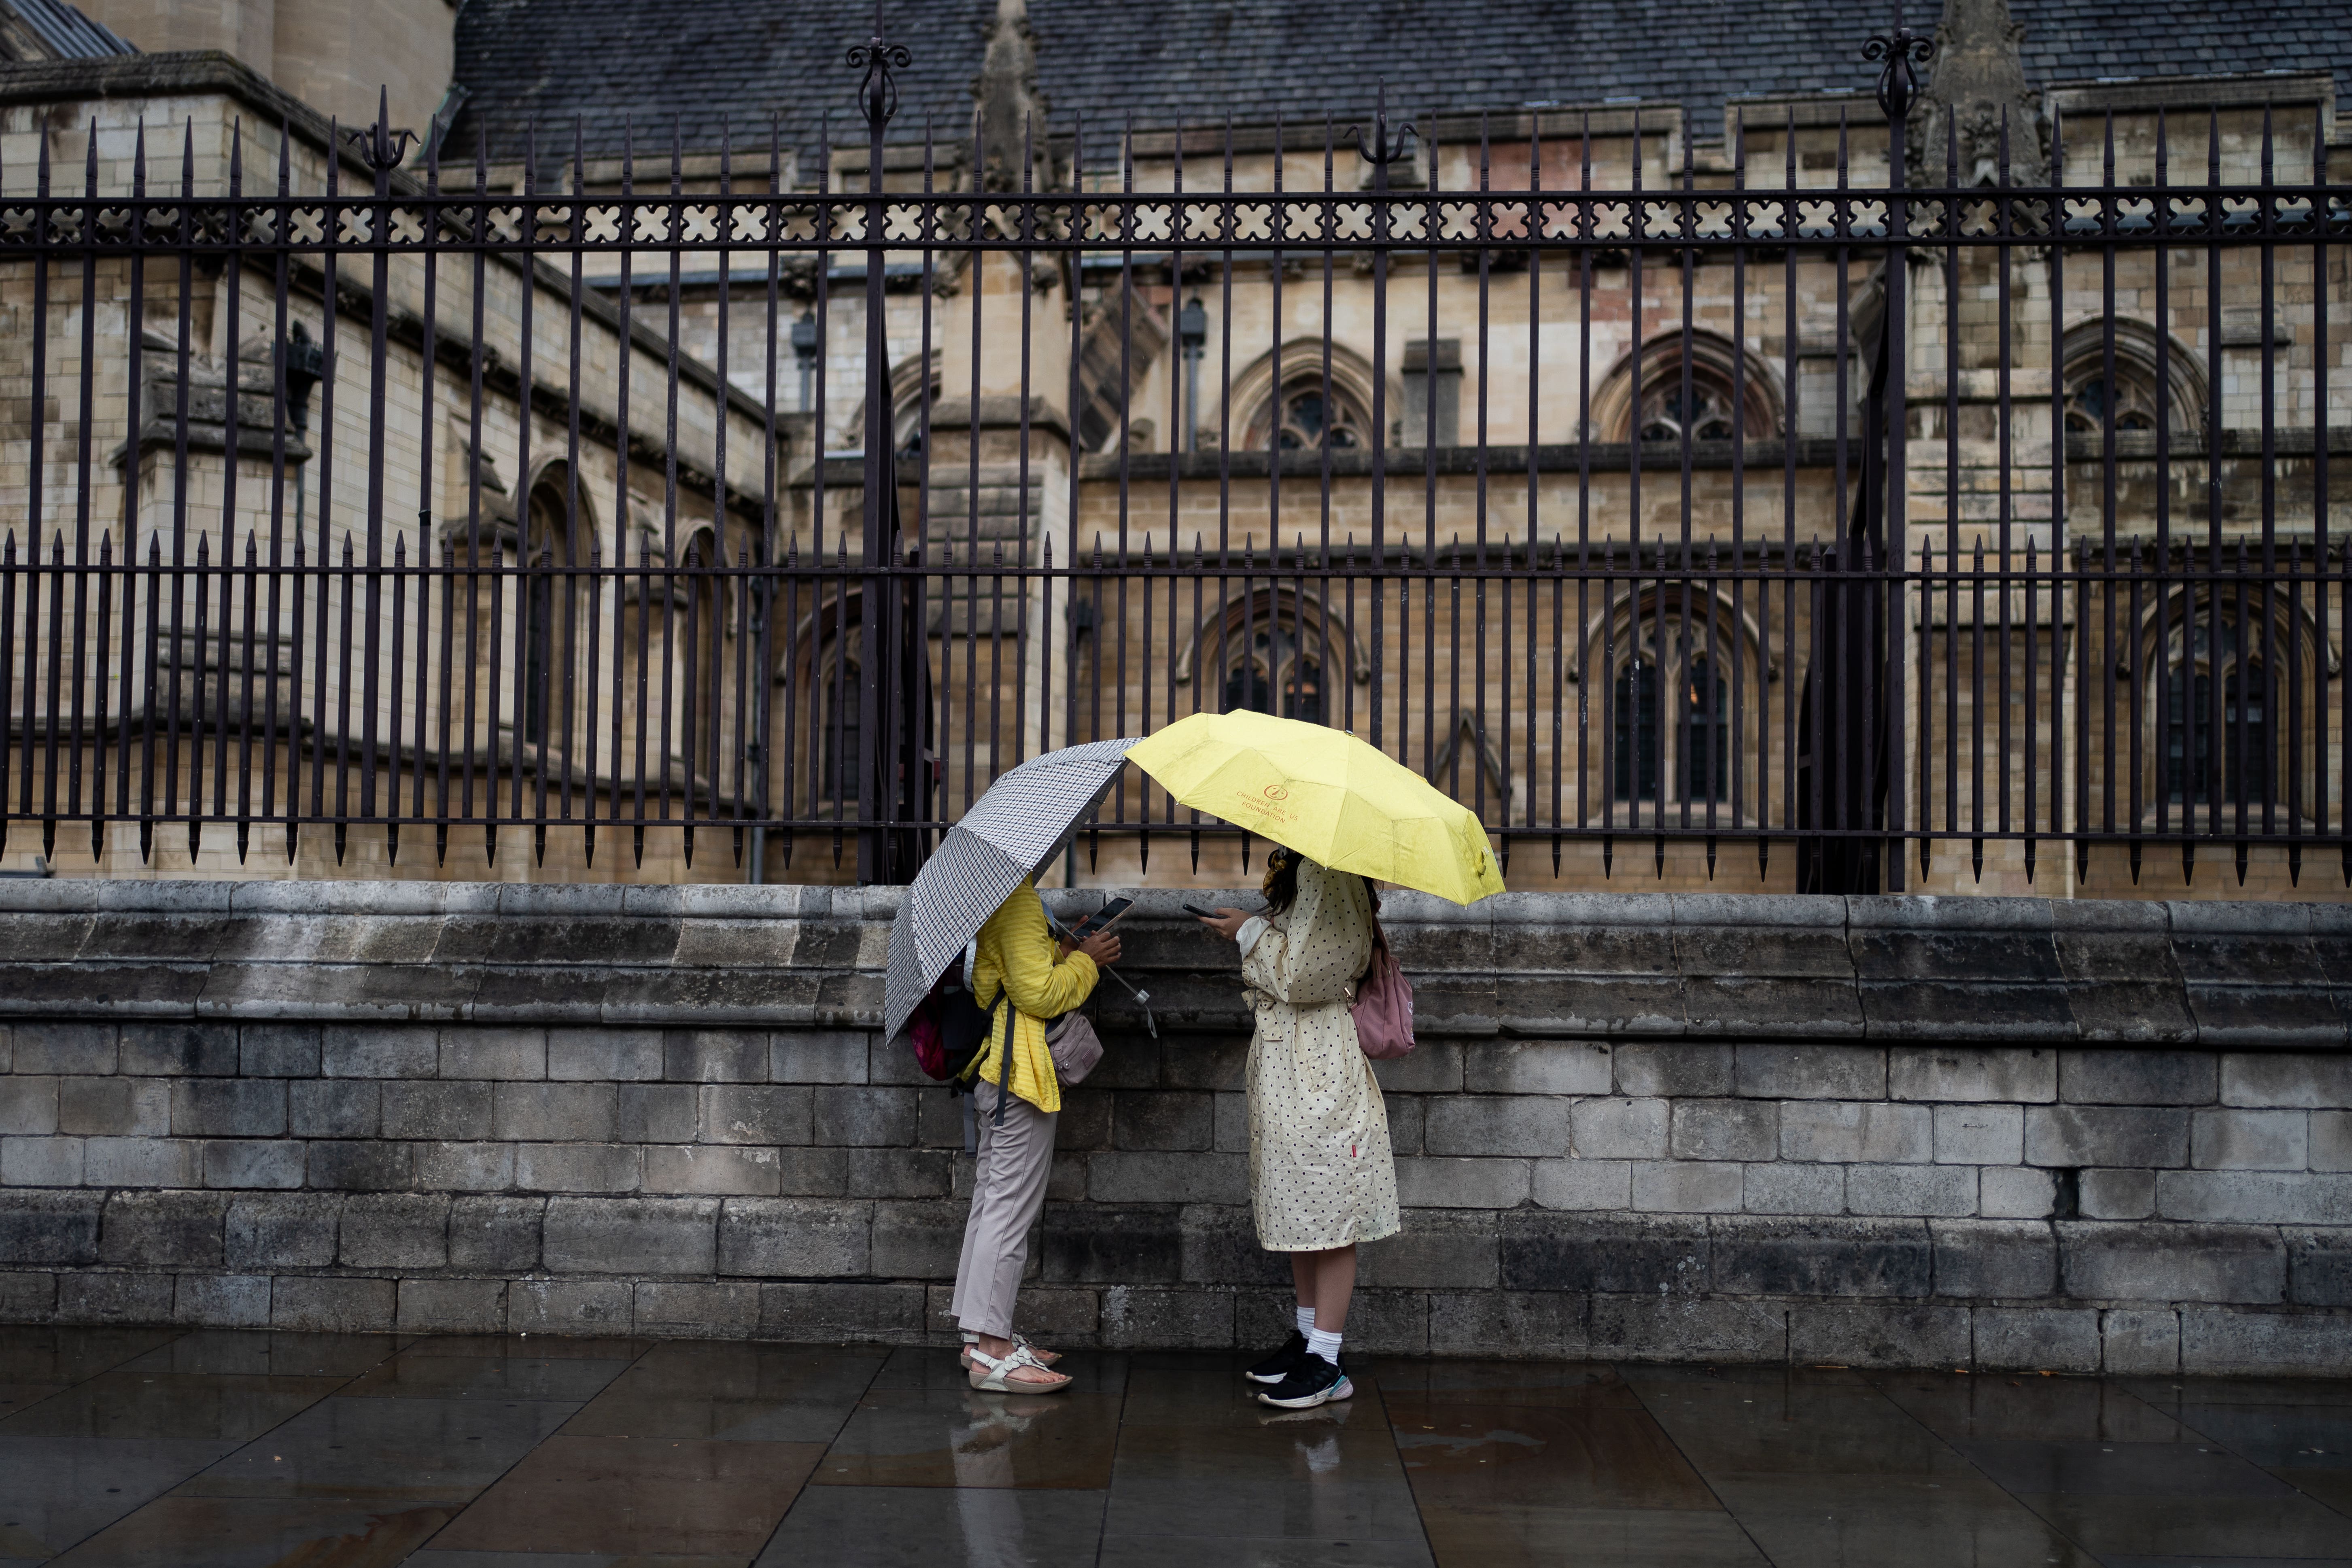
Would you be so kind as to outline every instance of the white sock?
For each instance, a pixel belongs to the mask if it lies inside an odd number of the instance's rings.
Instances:
[[[1295,1313],[1297,1331],[1302,1335],[1308,1335],[1313,1331],[1315,1324],[1315,1309],[1308,1307],[1296,1307]]]
[[[1334,1366],[1338,1366],[1343,1334],[1337,1331],[1318,1330],[1308,1331],[1308,1352],[1318,1356]]]

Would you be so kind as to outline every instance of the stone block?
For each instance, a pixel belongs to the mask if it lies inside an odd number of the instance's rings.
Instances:
[[[2029,1309],[1978,1308],[1974,1314],[1975,1364],[1988,1370],[2020,1370],[2095,1373],[2102,1368],[2102,1340],[2098,1311],[2092,1309]]]
[[[2310,1174],[2291,1173],[2167,1171],[2158,1173],[2157,1213],[2168,1219],[2297,1225],[2352,1225],[2352,1174]]]
[[[293,1136],[305,1138],[370,1139],[379,1136],[382,1129],[381,1084],[373,1080],[315,1079],[289,1085],[289,1130]]]
[[[237,1070],[237,1030],[232,1025],[159,1022],[138,1022],[121,1026],[118,1049],[119,1071],[127,1075],[162,1077],[188,1076],[232,1077]],[[21,1073],[31,1070],[20,1062],[16,1070]]]
[[[1972,1215],[1978,1212],[1978,1170],[1972,1166],[1943,1166],[1856,1164],[1846,1167],[1846,1207],[1851,1214],[1875,1215]]]
[[[2179,1359],[2179,1313],[2171,1309],[2155,1310],[2110,1309],[2101,1311],[2102,1369],[2110,1375],[2170,1375],[2178,1373]]]
[[[171,1130],[175,1135],[244,1138],[280,1136],[287,1131],[287,1085],[278,1080],[190,1079],[172,1083]]]
[[[2322,1172],[2352,1172],[2352,1111],[2315,1111],[2311,1114],[2310,1133],[2312,1169]]]
[[[112,1272],[67,1274],[58,1278],[54,1318],[58,1323],[78,1324],[134,1323],[160,1324],[171,1321],[173,1304],[173,1278],[167,1274]]]
[[[1691,1214],[1738,1212],[1741,1206],[1744,1167],[1736,1163],[1684,1161],[1635,1161],[1632,1170],[1632,1197],[1633,1209],[1648,1212]]]
[[[2111,1220],[2146,1219],[2153,1215],[2155,1205],[2155,1172],[2147,1170],[2112,1169],[2082,1170],[2078,1178],[2078,1200],[2081,1217]]]
[[[306,1184],[312,1188],[324,1191],[403,1191],[415,1184],[416,1163],[415,1147],[406,1143],[367,1141],[312,1142],[306,1150]]]
[[[1701,1218],[1622,1215],[1596,1216],[1523,1211],[1500,1216],[1500,1283],[1505,1289],[1643,1294],[1660,1292],[1693,1293],[1705,1289],[1708,1267],[1708,1222]]]
[[[700,1091],[691,1084],[623,1084],[617,1089],[617,1133],[622,1142],[677,1143],[691,1142],[697,1140],[700,1125]]]
[[[514,1186],[523,1190],[551,1193],[591,1193],[617,1194],[639,1191],[642,1180],[642,1151],[639,1145],[613,1142],[527,1143],[513,1144]]]
[[[54,1080],[58,1087],[57,1131],[80,1136],[153,1137],[164,1135],[170,1131],[170,1086],[163,1081],[117,1077],[101,1079],[69,1078]]]
[[[664,1033],[664,1076],[667,1080],[707,1084],[766,1082],[769,1069],[769,1037],[764,1033],[744,1030],[677,1030]]]
[[[714,1083],[700,1089],[700,1141],[705,1142],[774,1145],[807,1145],[814,1141],[814,1090],[808,1087]],[[846,1141],[829,1135],[828,1144]]]
[[[306,1144],[297,1141],[273,1140],[210,1140],[202,1144],[204,1183],[207,1187],[226,1189],[297,1189],[306,1184]]]
[[[809,1091],[813,1096],[814,1121],[810,1141],[832,1146],[904,1147],[915,1142],[918,1119],[915,1089],[887,1086],[819,1086]]]
[[[100,1138],[88,1139],[83,1145],[82,1181],[94,1187],[195,1187],[204,1184],[204,1144],[198,1141],[155,1138]]]
[[[1616,1093],[1629,1097],[1702,1098],[1728,1096],[1736,1092],[1735,1047],[1726,1045],[1672,1042],[1648,1043],[1618,1043],[1612,1051]]]
[[[779,1151],[772,1148],[732,1145],[655,1145],[643,1147],[643,1191],[659,1194],[706,1194],[722,1195],[776,1195],[781,1192]],[[795,1155],[834,1154],[837,1164],[839,1151],[797,1150]]]
[[[1932,1242],[1927,1225],[1916,1220],[1854,1219],[1831,1216],[1772,1217],[1724,1216],[1711,1221],[1709,1289],[1719,1294],[1766,1297],[1800,1296],[1927,1297],[1932,1287]]]
[[[500,1333],[506,1329],[506,1280],[488,1279],[406,1279],[396,1282],[396,1325],[402,1333]]]
[[[2078,1298],[2125,1302],[2214,1302],[2275,1303],[2285,1298],[2285,1247],[2275,1230],[2254,1227],[2076,1222],[2060,1227],[2062,1274],[2065,1294]]]
[[[416,1163],[416,1185],[439,1192],[502,1192],[515,1184],[515,1146],[508,1142],[420,1142],[411,1148]]]
[[[2188,1106],[2213,1103],[2219,1089],[2219,1057],[2211,1051],[2105,1050],[2063,1050],[2060,1064],[2060,1098],[2068,1103],[2088,1105]]]
[[[321,1072],[331,1078],[429,1079],[436,1075],[439,1049],[437,1031],[425,1026],[327,1026],[321,1031]]]
[[[438,1071],[441,1078],[454,1079],[534,1080],[547,1077],[547,1031],[541,1027],[467,1025],[444,1027],[438,1035]]]
[[[495,1086],[485,1081],[454,1082],[399,1080],[382,1084],[382,1135],[390,1138],[450,1142],[486,1139],[492,1133]]]
[[[1115,1152],[1087,1157],[1087,1196],[1097,1203],[1187,1203],[1237,1204],[1248,1201],[1246,1162],[1244,1156],[1218,1153],[1168,1153]]]
[[[2048,1221],[1937,1219],[1928,1226],[1934,1244],[1934,1293],[1940,1297],[1961,1299],[2032,1299],[2052,1295],[2057,1280],[2057,1242]]]
[[[1221,1092],[1213,1095],[1213,1147],[1219,1152],[1245,1153],[1249,1148],[1250,1126],[1246,1094],[1234,1092]],[[1384,1109],[1391,1124],[1391,1153],[1420,1153],[1423,1142],[1420,1135],[1423,1121],[1421,1097],[1390,1094],[1384,1097]],[[1412,1106],[1411,1121],[1413,1136],[1411,1149],[1399,1146],[1398,1130],[1402,1107]]]
[[[2344,1347],[2352,1334],[2352,1313],[2307,1310],[2293,1312],[2232,1310],[2225,1308],[2185,1308],[2180,1314],[2180,1373],[2189,1376],[2340,1377],[2344,1369]]]
[[[1853,1045],[1752,1044],[1736,1047],[1736,1094],[1757,1099],[1850,1100],[1884,1099],[1886,1089],[1886,1053],[1885,1047]]]
[[[494,1085],[491,1136],[500,1140],[547,1142],[591,1142],[614,1140],[617,1135],[617,1090],[612,1084],[551,1082],[504,1082]]]
[[[2221,1100],[2225,1106],[2288,1107],[2327,1110],[2352,1107],[2352,1055],[2305,1052],[2224,1053],[2221,1059]]]
[[[89,1265],[96,1260],[103,1193],[14,1191],[0,1194],[0,1265]]]
[[[452,1268],[509,1275],[533,1272],[540,1268],[541,1226],[546,1201],[538,1197],[459,1196],[450,1201],[448,1230],[448,1265]]]
[[[1405,1157],[1395,1160],[1401,1204],[1403,1208],[1513,1208],[1528,1200],[1530,1194],[1530,1163],[1525,1160],[1419,1157]]]
[[[1120,1091],[1110,1096],[1113,1115],[1112,1142],[1118,1149],[1143,1151],[1205,1151],[1214,1146],[1214,1096],[1205,1091]]]
[[[627,1278],[644,1275],[708,1275],[715,1272],[720,1200],[709,1197],[565,1197],[550,1198],[543,1221],[542,1249],[545,1267],[552,1272],[605,1274]]]
[[[1105,1348],[1228,1350],[1235,1345],[1235,1297],[1231,1290],[1118,1285],[1103,1289],[1099,1296],[1099,1337]]]
[[[1420,1211],[1403,1233],[1361,1247],[1360,1283],[1370,1288],[1424,1288],[1489,1289],[1499,1282],[1499,1250],[1497,1215],[1491,1211]]]
[[[775,1083],[860,1084],[869,1082],[869,1060],[873,1044],[867,1030],[811,1030],[772,1031],[769,1037],[769,1079]]]
[[[627,1334],[633,1328],[633,1292],[628,1282],[600,1280],[520,1279],[510,1282],[507,1294],[508,1331],[524,1334],[585,1335]]]
[[[1972,1356],[1970,1310],[1964,1307],[1841,1304],[1794,1306],[1789,1312],[1789,1356],[1795,1363],[1876,1368],[1966,1365]]]
[[[849,1194],[847,1174],[850,1150],[804,1147],[766,1151],[774,1156],[777,1173],[775,1193],[779,1195],[837,1196],[871,1194]]]
[[[2188,1164],[2190,1150],[2190,1114],[2187,1110],[2068,1105],[2028,1108],[2025,1120],[2025,1158],[2032,1164],[2055,1168],[2105,1167],[2175,1167]]]
[[[1588,1348],[1587,1298],[1550,1291],[1520,1292],[1485,1289],[1460,1291],[1432,1290],[1428,1298],[1429,1353],[1440,1356],[1492,1356],[1501,1352],[1519,1356],[1571,1358],[1583,1355]]]
[[[601,1083],[658,1080],[664,1077],[665,1056],[663,1037],[660,1030],[595,1026],[550,1028],[547,1033],[546,1077],[551,1080]]]
[[[2352,1308],[2352,1233],[2337,1230],[2291,1230],[2284,1233],[2289,1260],[2289,1300],[2298,1305]]]
[[[1535,1203],[1545,1208],[1563,1210],[1622,1210],[1631,1207],[1632,1162],[1618,1160],[1588,1160],[1567,1158],[1538,1161],[1533,1164],[1531,1194]]]
[[[965,1141],[965,1118],[971,1109],[971,1098],[942,1093],[929,1093],[919,1096],[918,1111],[918,1143],[922,1148],[947,1151],[961,1151]]]
[[[1669,1150],[1676,1159],[1769,1161],[1776,1156],[1779,1135],[1779,1107],[1775,1101],[1729,1099],[1679,1100],[1673,1104]]]
[[[279,1277],[273,1284],[271,1323],[277,1330],[310,1332],[381,1333],[393,1330],[395,1319],[395,1281],[386,1279],[352,1279],[312,1277]]]
[[[660,1337],[689,1337],[701,1340],[751,1339],[759,1327],[761,1286],[749,1283],[639,1282],[635,1287],[634,1326],[638,1333]]]
[[[1844,1212],[1844,1174],[1843,1167],[1825,1164],[1772,1163],[1748,1163],[1742,1171],[1741,1208],[1748,1214],[1834,1215]]]
[[[945,1196],[951,1189],[951,1157],[942,1151],[858,1148],[843,1151],[813,1150],[803,1152],[811,1156],[834,1155],[845,1159],[845,1179],[839,1192],[856,1197],[912,1199]]]
[[[238,1196],[230,1203],[224,1222],[224,1263],[228,1269],[264,1274],[285,1268],[317,1268],[331,1266],[335,1258],[339,1221],[344,1199],[340,1194],[288,1193]]]
[[[952,1280],[957,1272],[965,1229],[967,1207],[961,1203],[883,1202],[872,1205],[870,1262],[861,1272],[889,1278]]]
[[[223,1194],[202,1192],[115,1193],[106,1205],[100,1231],[99,1258],[103,1263],[135,1268],[218,1268],[222,1267],[224,1219],[230,1200]]]
[[[25,1136],[48,1136],[59,1131],[60,1104],[60,1080],[55,1076],[0,1077],[0,1134]],[[76,1079],[68,1081],[102,1083],[121,1081],[110,1079]]]
[[[727,1199],[717,1224],[718,1262],[698,1269],[677,1268],[664,1272],[716,1272],[730,1276],[781,1278],[862,1275],[869,1272],[874,1205],[854,1200],[747,1197]],[[669,1202],[716,1205],[717,1199],[669,1200]],[[551,1212],[551,1248],[554,1217]]]
[[[1694,1300],[1670,1297],[1607,1295],[1593,1298],[1590,1304],[1589,1352],[1592,1356],[1653,1361],[1729,1363],[1779,1363],[1788,1354],[1787,1309],[1779,1303]]]
[[[47,1321],[53,1315],[57,1294],[57,1277],[47,1272],[8,1271],[0,1273],[0,1323],[14,1325],[37,1324]]]
[[[1925,1106],[1875,1101],[1791,1100],[1781,1103],[1780,1114],[1780,1147],[1782,1159],[1803,1162],[1927,1163],[1934,1153],[1932,1112]]]
[[[319,1025],[288,1024],[248,1024],[241,1026],[238,1033],[239,1073],[246,1078],[312,1078],[320,1075],[321,1065],[321,1034]]]
[[[856,1342],[905,1343],[923,1332],[924,1292],[922,1286],[908,1284],[786,1283],[760,1285],[759,1331],[761,1338],[803,1342],[842,1343]],[[1029,1293],[1024,1291],[1022,1305],[1027,1307]]]
[[[1611,1047],[1600,1042],[1498,1039],[1480,1042],[1465,1048],[1462,1088],[1471,1094],[1566,1095],[1607,1096],[1612,1092],[1613,1079]]]
[[[1562,1155],[1570,1148],[1570,1102],[1543,1097],[1461,1096],[1433,1099],[1424,1107],[1423,1146],[1430,1153],[1439,1155]],[[1663,1147],[1663,1102],[1649,1102],[1660,1105],[1660,1151]]]
[[[272,1280],[268,1275],[209,1275],[180,1274],[174,1279],[172,1321],[193,1327],[239,1328],[266,1328],[268,1324]]]
[[[2310,1164],[2309,1114],[2302,1110],[2213,1109],[2193,1113],[2190,1163],[2200,1170],[2304,1170]]]
[[[354,1194],[346,1200],[341,1221],[338,1258],[345,1267],[375,1269],[440,1269],[446,1262],[451,1199],[440,1194]]]
[[[2023,1108],[2014,1105],[1974,1103],[1970,1104],[1939,1104],[1934,1107],[1934,1160],[1938,1163],[2014,1165],[2023,1158]]]
[[[2045,1047],[1970,1047],[1935,1046],[1890,1047],[1888,1060],[1888,1097],[1896,1100],[1953,1102],[2000,1101],[2016,1102],[2048,1102],[2057,1099],[2058,1051]]]
[[[1166,1042],[1158,1055],[1163,1068],[1160,1087],[1215,1092],[1242,1090],[1250,1037],[1245,1034],[1205,1037],[1194,1036],[1174,1037]],[[1421,1061],[1432,1047],[1425,1046],[1403,1059],[1374,1065],[1376,1072],[1382,1068],[1403,1068]],[[1102,1089],[1110,1087],[1099,1069],[1087,1079],[1090,1088]],[[1459,1089],[1459,1055],[1454,1059],[1452,1088]],[[1135,1083],[1124,1081],[1118,1087],[1152,1088],[1151,1082]],[[1405,1088],[1406,1084],[1391,1085],[1382,1079],[1383,1087]]]
[[[0,1138],[0,1186],[60,1187],[79,1185],[83,1179],[84,1141],[79,1138],[49,1136]]]
[[[22,1075],[102,1076],[118,1071],[120,1028],[114,1023],[90,1023],[40,1019],[16,1022],[9,1026],[13,1042],[12,1072]]]
[[[1425,1110],[1430,1101],[1427,1096],[1385,1095],[1383,1109],[1387,1122],[1391,1153],[1418,1154],[1425,1149]],[[1216,1147],[1226,1148],[1223,1139],[1226,1113],[1221,1103],[1228,1098],[1247,1098],[1219,1096],[1220,1140]],[[1240,1148],[1246,1151],[1246,1104],[1240,1108],[1243,1133]]]
[[[1114,1210],[1049,1209],[1044,1231],[1046,1278],[1105,1283],[1184,1283],[1200,1285],[1277,1286],[1291,1279],[1287,1256],[1261,1247],[1251,1210],[1244,1206],[1192,1205],[1172,1213],[1172,1233],[1177,1243],[1174,1272],[1170,1271],[1171,1211],[1159,1207]],[[1074,1243],[1057,1241],[1055,1232],[1066,1214],[1074,1229]],[[1131,1272],[1120,1268],[1122,1257],[1131,1261]]]
[[[1128,1094],[1084,1088],[1065,1088],[1055,1131],[1056,1149],[1066,1152],[1084,1152],[1112,1147],[1113,1100],[1132,1097]],[[925,1103],[938,1097],[917,1092],[917,1113],[919,1136]]]
[[[1570,1148],[1579,1158],[1662,1159],[1667,1152],[1670,1101],[1658,1099],[1610,1099],[1574,1101],[1569,1105]],[[1563,1152],[1556,1142],[1546,1147],[1496,1147],[1492,1152],[1556,1154]],[[1538,1100],[1526,1103],[1547,1107],[1559,1103]],[[1454,1148],[1446,1152],[1475,1152]],[[1443,1103],[1432,1110],[1442,1112]]]

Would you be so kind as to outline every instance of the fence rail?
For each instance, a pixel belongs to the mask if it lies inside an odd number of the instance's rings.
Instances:
[[[536,853],[702,853],[762,871],[898,880],[1002,768],[1045,748],[1244,706],[1349,727],[1473,805],[1525,872],[1597,847],[1602,870],[1686,843],[1822,890],[1869,890],[2064,857],[2230,857],[2352,853],[2342,784],[2347,416],[2340,403],[2352,189],[2328,183],[2324,130],[2240,108],[2054,125],[1966,177],[1958,145],[1907,147],[1908,73],[1881,79],[1882,125],[1745,122],[1705,169],[1688,135],[1537,112],[1517,142],[1458,126],[1423,140],[1379,109],[1360,126],[1073,130],[1013,150],[936,136],[885,143],[893,52],[865,50],[863,188],[833,188],[838,150],[821,149],[815,191],[781,189],[782,148],[754,136],[765,189],[688,173],[674,141],[664,190],[593,184],[579,132],[519,149],[515,185],[407,153],[381,125],[343,140],[186,121],[172,152],[120,121],[77,132],[81,169],[0,167],[0,290],[17,313],[0,471],[0,827],[153,854],[200,853],[206,830],[295,856],[306,829],[447,855],[519,829]],[[1106,801],[1089,848],[1232,857],[1247,840],[1134,778]]]

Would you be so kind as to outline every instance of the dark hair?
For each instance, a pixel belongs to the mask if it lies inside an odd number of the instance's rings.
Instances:
[[[1271,911],[1277,914],[1286,912],[1295,902],[1297,898],[1299,858],[1295,852],[1277,847],[1269,851],[1268,873],[1262,889]]]

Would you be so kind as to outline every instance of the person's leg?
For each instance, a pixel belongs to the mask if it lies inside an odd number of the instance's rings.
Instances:
[[[987,1083],[975,1100],[975,1110],[992,1135],[993,1153],[984,1191],[976,1180],[967,1238],[967,1278],[960,1280],[958,1318],[961,1327],[977,1333],[976,1349],[993,1360],[1013,1353],[1013,1311],[1026,1258],[1028,1231],[1041,1212],[1051,1164],[1057,1120],[1014,1096],[1006,1100],[1003,1125],[995,1125],[997,1087]],[[1057,1385],[1067,1379],[1024,1369],[1014,1381]]]
[[[1352,1245],[1304,1256],[1311,1260],[1314,1280],[1312,1303],[1316,1310],[1315,1329],[1333,1334],[1343,1332],[1357,1274],[1357,1248]]]
[[[1318,1304],[1317,1283],[1317,1259],[1322,1255],[1309,1252],[1292,1252],[1290,1256],[1297,1307],[1303,1315],[1299,1327],[1302,1332],[1313,1325],[1313,1317]]]

